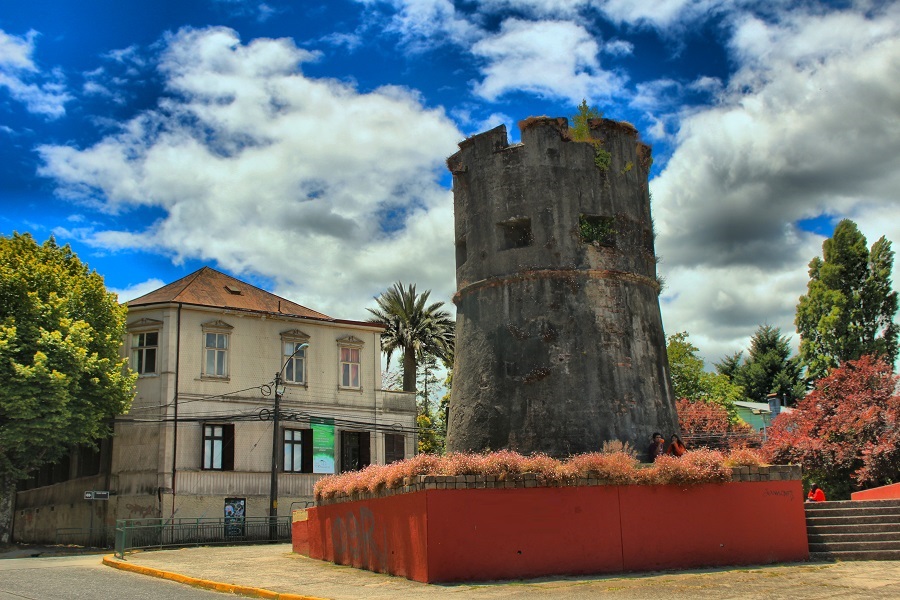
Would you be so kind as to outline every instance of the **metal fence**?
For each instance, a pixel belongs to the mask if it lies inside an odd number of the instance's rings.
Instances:
[[[247,517],[241,520],[227,519],[188,518],[166,519],[133,519],[117,520],[115,534],[115,555],[122,558],[127,550],[139,549],[209,545],[228,545],[245,543],[284,542],[291,540],[291,516],[274,518],[268,517]]]

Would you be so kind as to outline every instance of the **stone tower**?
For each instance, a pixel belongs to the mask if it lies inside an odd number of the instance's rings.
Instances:
[[[459,151],[448,159],[455,199],[457,339],[447,445],[449,451],[514,450],[524,453],[543,452],[557,456],[598,450],[604,440],[629,441],[642,454],[652,432],[672,433],[677,425],[658,298],[659,293],[648,187],[651,152],[630,124],[603,119],[590,121],[591,142],[571,141],[566,118],[540,117],[520,122],[522,144],[509,145],[504,125],[461,142]]]

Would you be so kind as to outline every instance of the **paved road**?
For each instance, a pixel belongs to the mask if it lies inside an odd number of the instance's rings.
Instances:
[[[317,561],[291,553],[289,544],[255,546],[200,548],[136,553],[128,556],[128,563],[208,580],[335,599],[375,599],[438,600],[443,597],[480,600],[575,599],[603,598],[637,600],[681,599],[702,600],[747,599],[766,600],[815,598],[821,600],[854,598],[895,600],[900,597],[900,561],[876,561],[833,563],[813,563],[585,577],[554,577],[534,580],[453,585],[430,585]],[[178,600],[219,600],[236,597],[103,566],[100,555],[0,560],[0,600],[140,600],[160,598]]]
[[[199,589],[168,581],[125,572],[101,564],[102,555],[9,559],[0,561],[0,600],[146,600],[160,598],[176,600],[222,600],[225,596],[216,592]]]
[[[439,600],[443,599],[510,600],[586,599],[599,597],[630,600],[697,599],[817,600],[854,598],[896,600],[900,597],[900,561],[879,561],[820,563],[703,569],[688,571],[582,577],[554,577],[535,580],[452,585],[430,585],[310,559],[292,553],[289,544],[196,548],[135,553],[126,557],[129,563],[208,580],[339,600],[363,598],[375,600]]]

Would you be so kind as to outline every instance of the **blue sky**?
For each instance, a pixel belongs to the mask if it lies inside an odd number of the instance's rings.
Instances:
[[[571,116],[582,97],[612,118],[633,122],[655,150],[651,184],[661,274],[668,280],[661,304],[667,333],[687,330],[709,361],[745,347],[757,325],[768,322],[792,334],[796,300],[805,290],[808,263],[839,218],[853,217],[870,240],[900,237],[900,3],[869,0],[834,2],[783,0],[334,0],[326,3],[228,0],[51,1],[6,3],[0,13],[0,233],[24,232],[68,244],[126,300],[208,264],[338,318],[365,318],[373,297],[396,281],[413,282],[447,302],[454,291],[452,195],[444,161],[465,137],[504,123],[515,141],[518,121],[532,115]]]

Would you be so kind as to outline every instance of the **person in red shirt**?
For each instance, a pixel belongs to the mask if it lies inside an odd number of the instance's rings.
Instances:
[[[825,502],[826,498],[824,493],[822,489],[814,482],[811,486],[807,499],[807,502]]]

